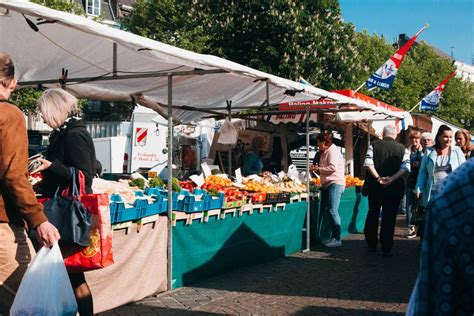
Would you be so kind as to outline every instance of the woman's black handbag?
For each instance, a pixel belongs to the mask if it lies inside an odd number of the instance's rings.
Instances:
[[[414,225],[419,225],[423,223],[425,214],[425,207],[421,205],[421,200],[419,199],[415,199],[414,205],[412,207],[412,215],[411,224]]]
[[[90,243],[91,216],[86,207],[81,203],[78,189],[76,181],[76,172],[75,168],[70,168],[72,176],[72,180],[68,192],[65,196],[60,194],[59,187],[52,198],[44,202],[44,211],[49,220],[58,230],[61,236],[59,243],[62,246],[73,246],[71,245],[88,246]]]

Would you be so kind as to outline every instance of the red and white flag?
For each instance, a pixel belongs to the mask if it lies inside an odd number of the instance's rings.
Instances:
[[[445,86],[449,80],[455,76],[456,72],[456,70],[451,73],[433,90],[426,96],[421,100],[420,105],[420,110],[427,111],[436,111],[440,100],[442,91],[443,91]]]

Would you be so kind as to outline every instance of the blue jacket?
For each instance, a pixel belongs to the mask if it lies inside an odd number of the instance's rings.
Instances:
[[[427,148],[424,156],[422,160],[416,185],[414,192],[417,193],[421,193],[421,201],[422,205],[427,206],[428,202],[429,202],[432,189],[434,182],[434,171],[435,163],[437,159],[437,151],[433,148]],[[466,161],[463,153],[459,147],[453,146],[451,149],[451,157],[450,162],[452,170],[453,171]]]
[[[262,172],[263,168],[263,162],[262,162],[260,154],[253,150],[252,150],[248,152],[248,153],[245,157],[244,161],[244,165],[242,171],[243,175],[246,176],[253,174],[258,174]]]

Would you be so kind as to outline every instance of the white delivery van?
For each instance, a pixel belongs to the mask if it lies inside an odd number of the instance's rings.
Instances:
[[[167,121],[151,109],[137,105],[134,111],[126,134],[122,136],[103,137],[99,138],[93,138],[97,158],[102,164],[103,173],[132,173],[140,169],[152,169],[158,173],[167,165],[167,155],[165,150],[167,146]]]

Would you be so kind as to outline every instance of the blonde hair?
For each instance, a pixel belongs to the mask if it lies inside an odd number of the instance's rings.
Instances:
[[[471,149],[471,136],[469,131],[465,129],[461,129],[457,131],[456,130],[455,137],[456,137],[461,134],[465,141],[465,143],[463,147],[460,147],[464,154],[470,151]]]
[[[50,89],[45,91],[38,101],[38,107],[41,113],[46,124],[48,124],[51,128],[56,129],[62,126],[68,117],[79,113],[78,102],[77,98],[68,92],[62,89],[54,88],[56,89]]]

